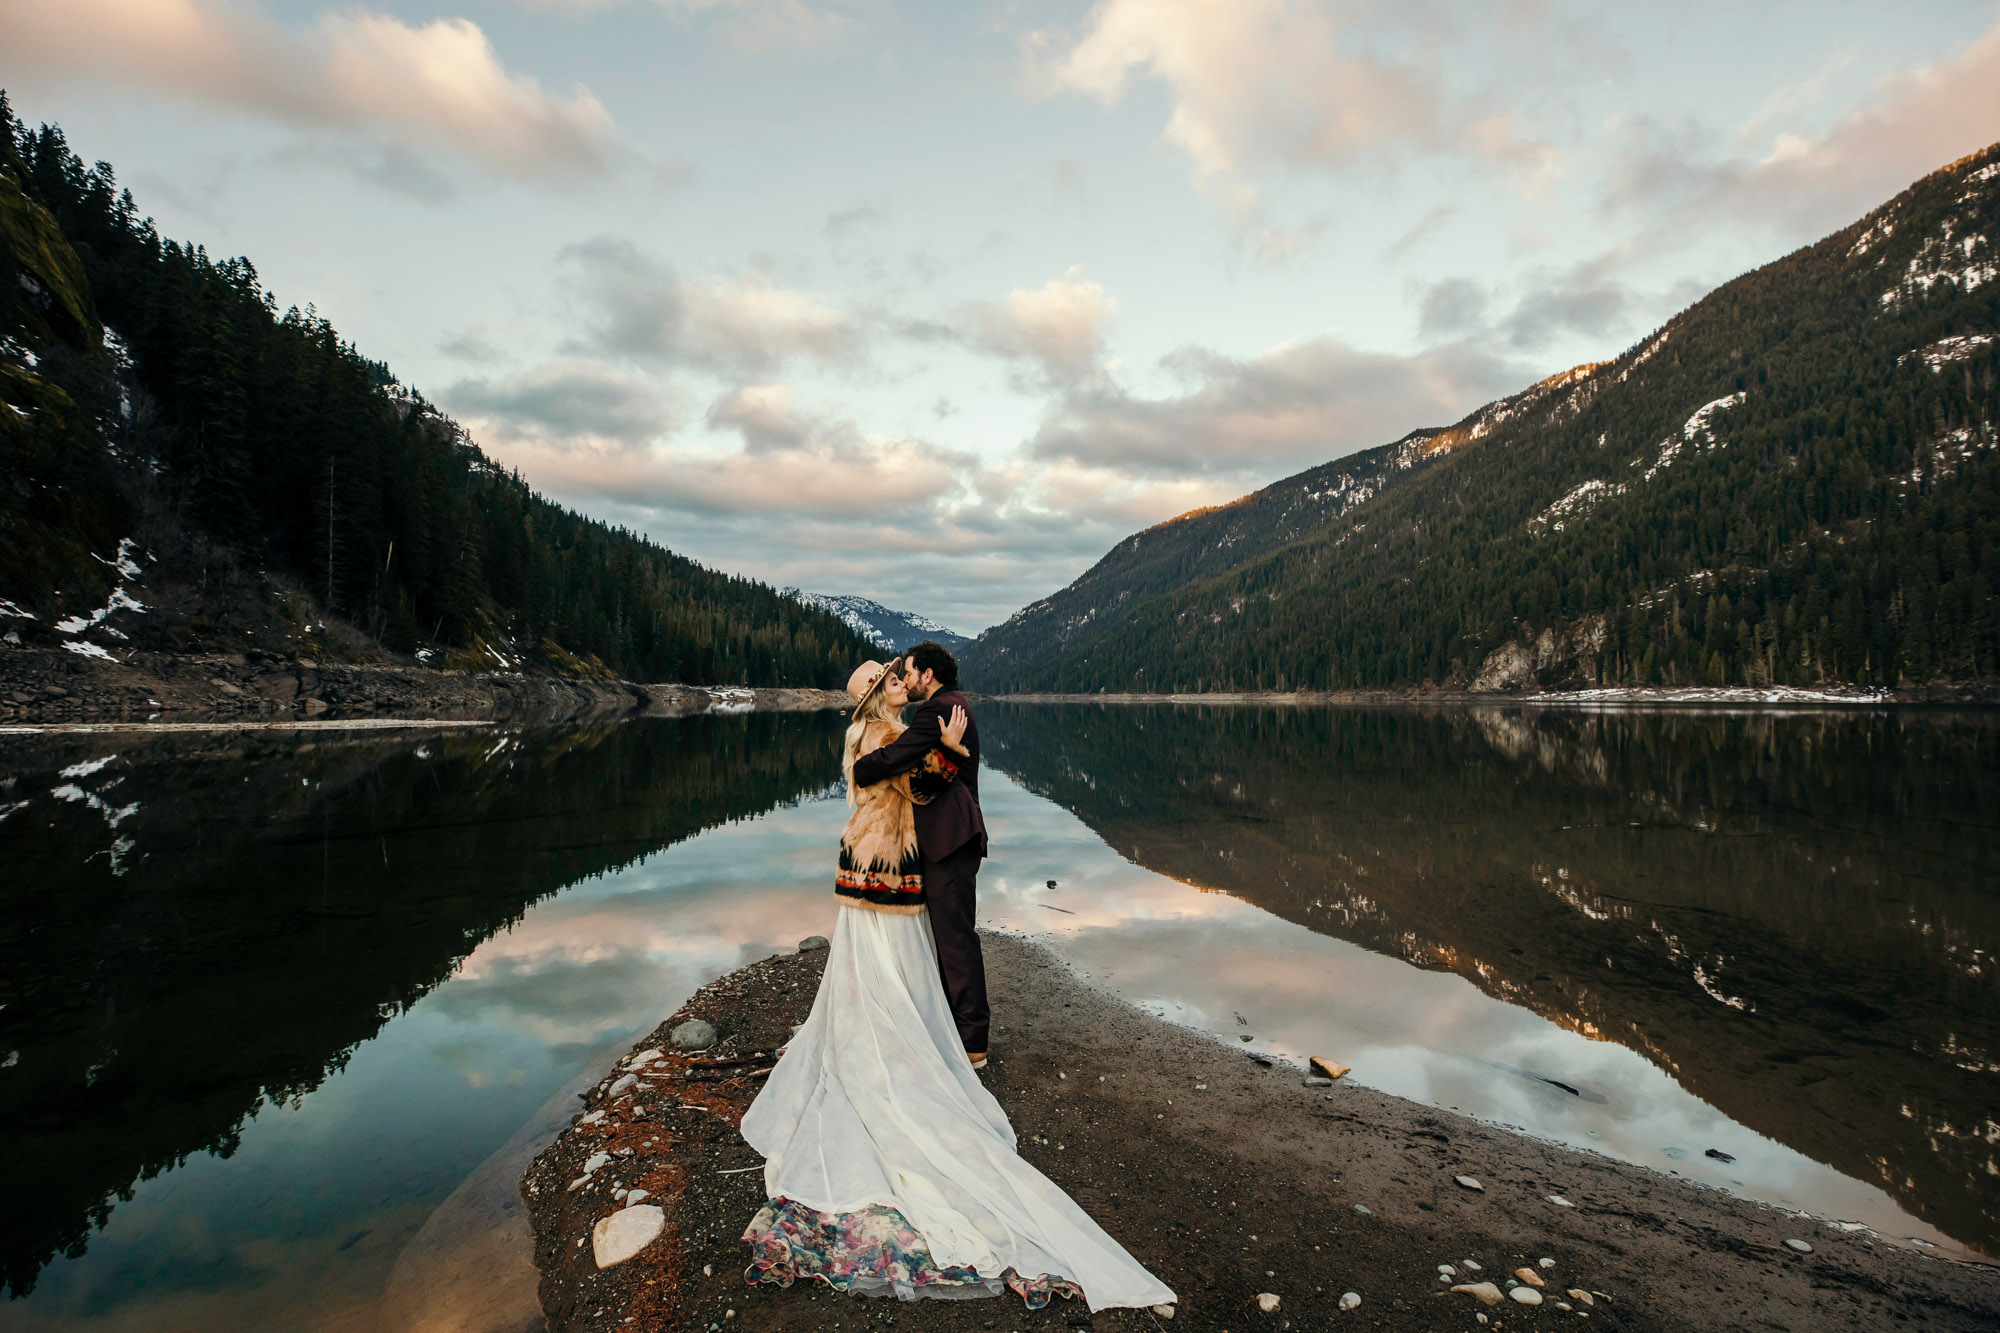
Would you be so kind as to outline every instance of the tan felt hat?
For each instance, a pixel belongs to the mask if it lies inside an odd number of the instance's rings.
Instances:
[[[894,659],[889,663],[881,663],[871,660],[865,661],[857,667],[850,677],[846,690],[856,702],[854,715],[858,716],[860,709],[887,678],[890,668],[894,663]]]

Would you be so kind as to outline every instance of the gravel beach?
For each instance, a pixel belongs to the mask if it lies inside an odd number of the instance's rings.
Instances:
[[[587,1093],[576,1122],[538,1157],[521,1182],[535,1238],[542,1304],[551,1329],[1021,1330],[1069,1327],[1224,1330],[1358,1328],[1874,1329],[1990,1330],[2000,1325],[2000,1269],[1935,1256],[1376,1092],[1348,1081],[1306,1087],[1307,1070],[1259,1059],[1149,1015],[1083,982],[1044,948],[1015,936],[985,935],[996,1028],[987,1082],[1014,1123],[1024,1156],[1070,1193],[1180,1297],[1174,1311],[1087,1311],[1062,1298],[1033,1313],[1012,1298],[906,1303],[845,1296],[808,1281],[785,1290],[745,1284],[742,1230],[762,1200],[761,1162],[735,1130],[777,1048],[808,1012],[826,952],[814,949],[753,963],[707,986],[633,1049],[661,1053],[635,1067],[630,1056]],[[623,1212],[604,1232],[645,1241],[634,1257],[599,1269],[592,1228]],[[702,1051],[675,1052],[669,1034],[693,1017],[714,1025],[717,1041]],[[1512,1295],[1510,1282],[1533,1291],[1537,1305]]]

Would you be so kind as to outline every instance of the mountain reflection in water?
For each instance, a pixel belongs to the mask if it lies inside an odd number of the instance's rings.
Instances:
[[[57,1253],[78,1255],[134,1186],[207,1151],[228,1157],[260,1107],[299,1103],[391,1020],[448,977],[481,942],[512,925],[540,898],[713,827],[820,789],[837,769],[838,730],[828,718],[766,715],[506,733],[483,729],[362,739],[290,734],[6,738],[0,782],[0,1120],[9,1150],[0,1159],[0,1280],[20,1297]]]
[[[1284,919],[1430,970],[1447,971],[1574,1032],[1630,1047],[1729,1117],[1845,1174],[1878,1184],[1909,1211],[1980,1251],[2000,1253],[2000,1005],[1994,955],[2000,948],[2000,720],[1985,714],[1806,714],[1741,716],[1543,712],[988,705],[980,714],[989,762],[1074,813],[1111,846],[1146,869],[1248,901]]]

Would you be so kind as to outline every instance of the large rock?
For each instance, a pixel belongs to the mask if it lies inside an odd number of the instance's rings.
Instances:
[[[660,1235],[664,1228],[664,1212],[660,1207],[648,1204],[639,1204],[621,1209],[597,1222],[592,1231],[593,1252],[597,1268],[603,1269],[625,1261],[640,1253]]]
[[[671,1035],[672,1044],[679,1050],[703,1050],[715,1044],[719,1037],[713,1025],[703,1019],[690,1019],[675,1027]]]

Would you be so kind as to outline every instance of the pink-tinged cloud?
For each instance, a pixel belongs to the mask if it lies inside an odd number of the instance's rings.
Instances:
[[[1142,77],[1166,84],[1173,102],[1163,137],[1190,158],[1198,184],[1233,204],[1250,206],[1255,196],[1239,177],[1244,170],[1269,161],[1304,166],[1333,165],[1401,146],[1453,148],[1497,159],[1546,158],[1545,149],[1520,139],[1507,116],[1478,115],[1447,100],[1446,81],[1433,63],[1391,60],[1361,50],[1352,35],[1359,6],[1327,0],[1100,0],[1077,38],[1037,31],[1025,42],[1026,82],[1037,93],[1078,93],[1114,104]]]
[[[1175,478],[1183,482],[1226,477],[1269,479],[1285,470],[1324,462],[1363,448],[1390,442],[1419,427],[1447,424],[1484,402],[1523,386],[1536,377],[1524,366],[1457,344],[1410,356],[1363,351],[1331,337],[1319,337],[1244,360],[1192,348],[1169,359],[1191,386],[1181,394],[1142,398],[1100,381],[1071,394],[1036,434],[1029,447],[1034,457],[1139,477]]]
[[[1919,177],[2000,140],[2000,22],[1961,52],[1923,67],[1884,79],[1860,105],[1815,137],[1780,131],[1763,159],[1717,159],[1696,137],[1649,125],[1609,198],[1613,207],[1665,211],[1662,231],[1680,230],[1683,222],[1716,216],[1777,222],[1814,235],[1843,226]]]
[[[986,350],[1007,357],[1026,358],[1038,363],[1051,381],[1059,383],[1075,380],[1095,371],[1103,357],[1106,328],[1117,305],[1101,285],[1082,276],[1081,267],[1073,266],[1063,276],[1049,280],[1039,288],[1014,290],[1003,300],[978,306],[973,312],[974,342]]]
[[[519,177],[580,176],[601,173],[618,156],[611,118],[595,96],[579,87],[567,99],[550,96],[533,78],[505,69],[482,30],[466,19],[439,19],[418,27],[358,9],[324,15],[303,33],[283,28],[252,7],[207,0],[6,0],[0,7],[0,42],[16,67],[38,76],[86,79],[151,90],[306,126],[358,130],[446,149],[500,174]]]

